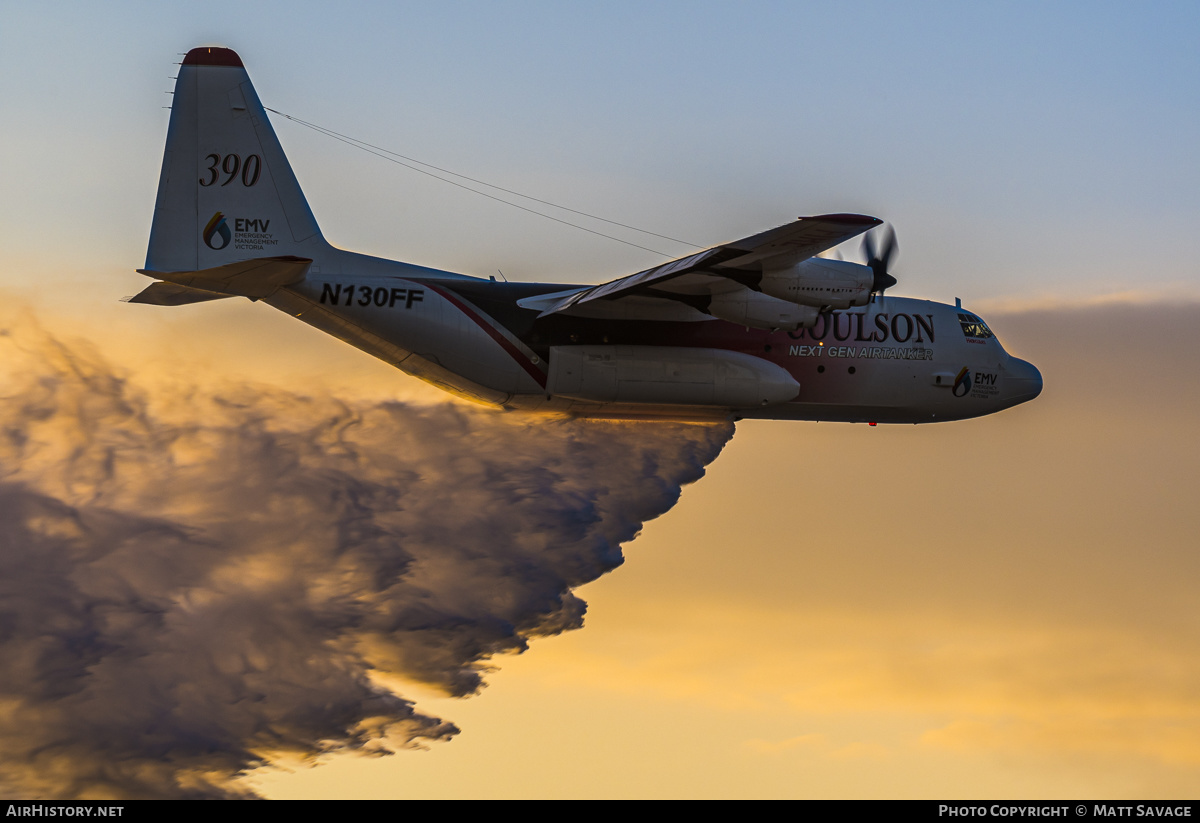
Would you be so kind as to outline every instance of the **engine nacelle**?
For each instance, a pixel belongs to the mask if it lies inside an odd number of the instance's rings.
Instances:
[[[773,331],[778,330],[794,331],[800,328],[811,328],[820,314],[817,308],[779,299],[744,287],[721,294],[713,295],[706,311],[714,317],[748,327]]]
[[[764,294],[797,304],[819,308],[845,309],[867,305],[874,280],[873,270],[864,265],[843,261],[820,258],[810,258],[786,268],[764,271],[759,287]]]

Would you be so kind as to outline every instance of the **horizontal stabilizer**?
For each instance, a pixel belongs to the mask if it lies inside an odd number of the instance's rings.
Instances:
[[[126,298],[123,302],[147,304],[165,306],[177,306],[228,298],[233,295],[218,294],[190,288],[167,282],[155,282],[133,297]]]
[[[269,296],[280,288],[303,281],[312,262],[309,258],[285,256],[253,259],[198,271],[182,272],[168,272],[138,269],[139,273],[190,289],[213,293],[219,296],[243,296],[255,300]]]

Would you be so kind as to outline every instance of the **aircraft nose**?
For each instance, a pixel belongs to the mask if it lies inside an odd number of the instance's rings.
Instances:
[[[1009,362],[1006,369],[1006,385],[1008,398],[1014,405],[1034,399],[1042,392],[1043,382],[1040,371],[1031,363],[1014,357]]]

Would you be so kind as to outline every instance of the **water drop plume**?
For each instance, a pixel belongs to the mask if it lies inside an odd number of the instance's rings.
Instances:
[[[26,317],[0,318],[0,794],[29,798],[237,797],[252,794],[237,777],[280,758],[310,760],[335,750],[382,754],[448,739],[458,730],[387,687],[390,678],[425,683],[457,696],[476,693],[496,655],[523,651],[531,638],[581,627],[585,604],[571,591],[622,563],[621,545],[676,502],[682,485],[697,480],[732,434],[732,425],[646,424],[534,419],[447,404],[431,406],[349,399],[254,385],[154,379],[100,357],[84,342],[65,342]]]

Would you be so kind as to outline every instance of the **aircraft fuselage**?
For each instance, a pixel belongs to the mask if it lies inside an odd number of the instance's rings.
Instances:
[[[453,392],[487,403],[515,409],[615,416],[724,417],[853,422],[916,423],[964,419],[996,412],[1037,396],[1042,378],[1030,364],[1008,354],[979,318],[956,306],[909,298],[877,296],[867,306],[822,314],[813,327],[789,332],[751,329],[713,318],[671,321],[580,317],[560,314],[545,316],[516,304],[524,298],[578,288],[572,285],[505,283],[464,277],[314,276],[266,301]],[[553,361],[582,351],[583,356],[638,359],[677,349],[731,352],[754,358],[785,372],[799,386],[795,394],[782,402],[738,408],[691,402],[673,404],[671,374],[654,375],[680,365],[667,355],[640,382],[661,384],[661,401],[624,402],[617,396],[577,391],[570,397],[557,392]]]

